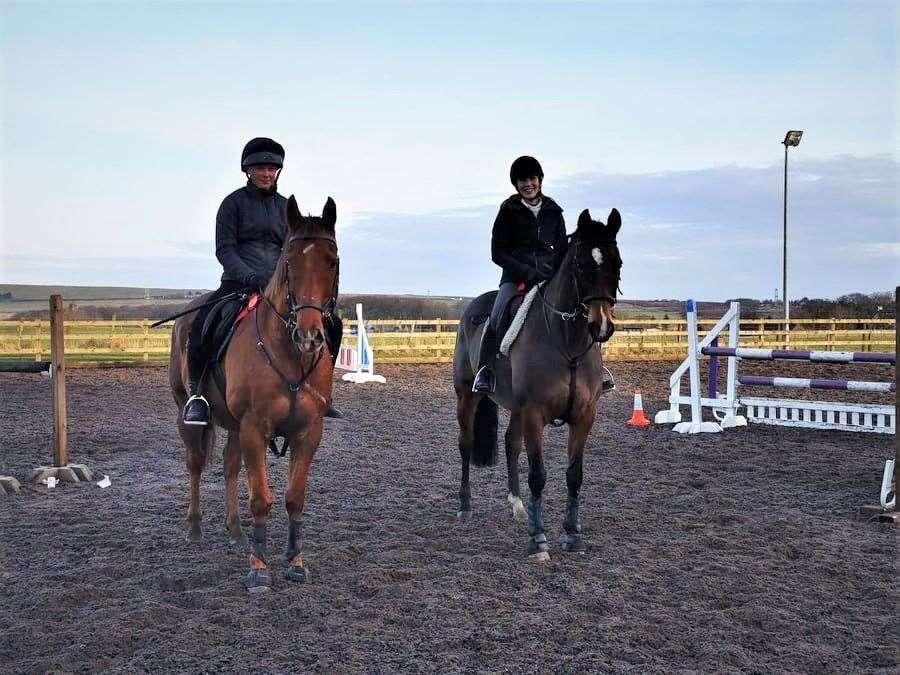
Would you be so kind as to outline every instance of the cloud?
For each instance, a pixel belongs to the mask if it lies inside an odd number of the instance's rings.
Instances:
[[[590,208],[594,218],[604,220],[614,205],[625,215],[619,241],[624,261],[622,287],[629,298],[688,298],[771,297],[782,284],[783,165],[764,167],[723,166],[701,170],[646,174],[580,173],[546,186],[551,195],[565,206],[570,232],[581,209]],[[884,291],[900,281],[900,205],[900,165],[888,155],[795,161],[791,170],[816,180],[797,180],[789,173],[789,289],[792,297],[831,297],[850,292]],[[490,261],[490,231],[500,201],[417,213],[357,211],[338,232],[342,261],[342,292],[474,295],[497,286],[501,271]],[[22,283],[56,283],[207,288],[216,285],[220,272],[209,241],[182,242],[167,240],[170,256],[156,258],[0,256],[0,280]]]

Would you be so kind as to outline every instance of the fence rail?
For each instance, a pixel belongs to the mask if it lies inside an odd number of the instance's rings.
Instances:
[[[805,349],[847,351],[893,351],[895,347],[894,319],[792,319],[790,333],[784,330],[783,322],[769,319],[741,319],[740,342],[748,347]],[[150,328],[151,321],[71,321],[65,323],[65,347],[67,363],[115,362],[132,363],[165,361],[170,353],[170,327]],[[455,320],[381,320],[366,321],[369,338],[379,363],[438,363],[451,361],[459,321]],[[680,319],[618,320],[615,336],[602,348],[606,357],[613,360],[666,360],[682,358],[687,348],[687,323]],[[48,360],[50,352],[50,330],[48,321],[0,321],[0,358]],[[354,344],[355,321],[345,321],[348,344]],[[699,331],[704,333],[714,326],[715,320],[699,320]]]

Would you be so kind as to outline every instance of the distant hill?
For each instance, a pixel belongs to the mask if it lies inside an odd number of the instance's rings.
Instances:
[[[58,286],[33,285],[0,284],[0,303],[15,302],[48,301],[51,294],[61,294],[65,301],[145,299],[148,295],[152,298],[166,299],[191,297],[206,291],[191,289],[139,288],[121,287]]]

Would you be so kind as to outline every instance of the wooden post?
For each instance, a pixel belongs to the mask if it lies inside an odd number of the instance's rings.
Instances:
[[[63,467],[68,464],[67,437],[67,426],[65,376],[64,319],[62,299],[60,295],[51,295],[50,302],[51,362],[51,384],[54,418],[54,466]]]
[[[896,496],[897,491],[900,486],[900,435],[895,428],[894,443],[895,450],[894,467],[894,474],[895,504],[894,509],[895,513],[900,512],[900,501]],[[894,351],[897,352],[900,347],[900,286],[895,287],[895,344]],[[895,357],[895,420],[896,418],[896,410],[900,410],[900,385],[900,365]]]
[[[149,322],[145,321],[143,326],[144,334],[144,346],[143,361],[149,361],[149,347],[150,341],[149,326]]]

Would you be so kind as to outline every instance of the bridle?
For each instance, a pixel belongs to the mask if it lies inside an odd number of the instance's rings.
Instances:
[[[320,312],[324,321],[334,313],[337,303],[339,280],[339,259],[337,260],[334,280],[330,297],[323,303],[317,304],[304,297],[296,299],[291,290],[289,280],[290,264],[286,257],[282,269],[281,281],[287,290],[286,301],[289,310],[286,316],[279,312],[272,301],[263,293],[261,297],[291,336],[291,342],[298,355],[302,357],[305,350],[301,349],[297,323],[298,315],[302,310],[310,309]],[[301,365],[301,377],[293,382],[276,366],[264,343],[259,325],[259,311],[254,313],[258,349],[266,362],[278,375],[291,392],[295,394],[315,370],[322,357],[321,345],[316,351],[316,357],[309,369],[304,371]],[[308,240],[323,240],[337,245],[335,237],[330,235],[304,235],[298,234],[290,237],[284,245],[282,252],[294,242]]]
[[[606,301],[613,307],[616,303],[616,298],[609,295],[582,295],[578,280],[582,276],[583,268],[580,263],[578,254],[574,252],[572,258],[573,270],[572,279],[575,291],[576,305],[569,311],[563,311],[553,306],[544,296],[545,283],[539,287],[538,295],[541,299],[545,310],[559,317],[564,321],[572,321],[580,319],[587,319],[589,311],[588,304],[594,301]],[[621,265],[616,268],[615,286],[620,294]],[[573,247],[585,245],[596,245],[589,242],[573,239],[569,244]],[[616,245],[615,239],[602,243],[605,245]]]

